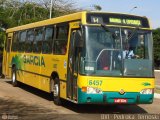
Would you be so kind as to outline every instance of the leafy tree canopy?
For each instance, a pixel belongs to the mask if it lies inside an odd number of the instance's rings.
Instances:
[[[154,49],[154,58],[155,68],[160,69],[160,28],[156,28],[158,29],[153,30],[153,35],[154,45],[153,43]]]
[[[34,22],[43,20],[49,18],[50,2],[50,0],[28,0],[0,0],[0,47],[3,47],[5,32],[4,33],[4,28],[6,29],[8,28],[17,26]],[[52,17],[55,17],[60,16],[66,14],[72,13],[78,10],[73,7],[74,5],[74,3],[70,0],[53,0],[52,13]]]

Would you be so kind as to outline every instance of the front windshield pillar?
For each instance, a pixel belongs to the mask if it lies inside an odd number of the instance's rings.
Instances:
[[[121,58],[123,57],[123,46],[122,33],[122,29],[120,28],[119,27],[120,31],[120,40],[121,48],[120,52],[121,50],[120,54]],[[124,75],[124,61],[122,58],[121,62],[121,71],[123,77]]]

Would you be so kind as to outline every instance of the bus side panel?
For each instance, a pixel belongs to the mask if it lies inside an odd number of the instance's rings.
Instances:
[[[41,80],[41,89],[46,91],[50,91],[50,79],[52,72],[57,72],[60,82],[60,96],[65,99],[66,97],[66,75],[67,69],[66,71],[67,67],[67,59],[66,55],[55,55],[51,54],[49,55],[45,54],[47,55],[42,55],[43,57],[43,59],[45,66],[41,66],[41,74],[45,76],[49,76],[47,77],[43,77]]]
[[[9,61],[8,62],[9,66],[8,70],[9,68],[9,72],[8,77],[11,78],[12,76],[12,57],[15,53],[10,52]]]
[[[12,51],[10,62],[11,67],[14,63],[15,64],[17,71],[17,80],[21,82],[37,88],[39,88],[39,75],[38,75],[40,72],[40,68],[39,63],[40,57],[38,56],[34,57],[34,55],[27,53],[15,53],[17,52],[13,53]],[[10,72],[11,74],[11,71]]]
[[[10,78],[11,76],[10,62],[11,60],[11,48],[13,36],[13,33],[8,33],[7,36],[5,43],[5,47],[3,53],[3,74]]]
[[[20,70],[17,70],[17,81],[19,81],[23,83],[24,83],[24,71]]]
[[[39,89],[44,90],[42,91],[50,92],[50,78],[48,77],[40,76],[39,84],[40,83]]]
[[[6,73],[5,74],[6,63],[6,59],[5,61],[6,55],[6,51],[4,47],[3,54],[3,59],[2,70],[2,74],[5,75]]]
[[[40,84],[39,80],[40,78],[39,79],[40,75],[39,77],[40,71],[40,54],[36,54],[35,56],[35,54],[25,53],[26,54],[22,55],[24,64],[24,68],[23,68],[25,72],[24,73],[24,83],[28,84],[29,85],[34,87],[39,88]]]
[[[8,63],[8,77],[11,78],[11,63],[10,65],[11,62],[10,61],[12,60],[12,56],[11,58],[12,54],[11,49],[13,37],[13,33],[9,33],[8,35],[11,39],[9,48],[10,52],[9,50]]]
[[[50,78],[53,71],[53,55],[51,54],[42,54],[41,57],[41,65],[42,63],[40,73],[42,76],[40,76],[40,89],[44,91],[50,92]]]
[[[61,93],[60,91],[60,97],[66,99],[67,97],[66,93],[67,91],[67,85],[65,81],[60,81],[60,89]]]
[[[60,83],[60,97],[61,97],[65,99],[68,97],[66,95],[67,91],[67,87],[66,89],[67,84],[66,86],[67,82],[66,80],[67,78],[67,58],[68,54],[66,52],[66,55],[60,55],[59,57],[59,61],[57,65],[57,70],[59,75]]]

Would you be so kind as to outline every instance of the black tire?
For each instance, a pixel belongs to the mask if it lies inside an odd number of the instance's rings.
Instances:
[[[0,78],[5,79],[5,75],[3,74],[2,73]]]
[[[17,79],[16,72],[16,68],[14,68],[16,67],[12,68],[12,84],[15,88],[16,87],[19,85]]]
[[[59,105],[61,105],[60,90],[60,82],[58,77],[57,76],[54,80],[53,91],[54,100],[54,104]]]

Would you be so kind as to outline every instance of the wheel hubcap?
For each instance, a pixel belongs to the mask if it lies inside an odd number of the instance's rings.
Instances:
[[[16,80],[15,73],[13,72],[12,78],[13,84]]]
[[[54,96],[57,97],[58,95],[59,89],[58,84],[55,84],[54,87]]]

